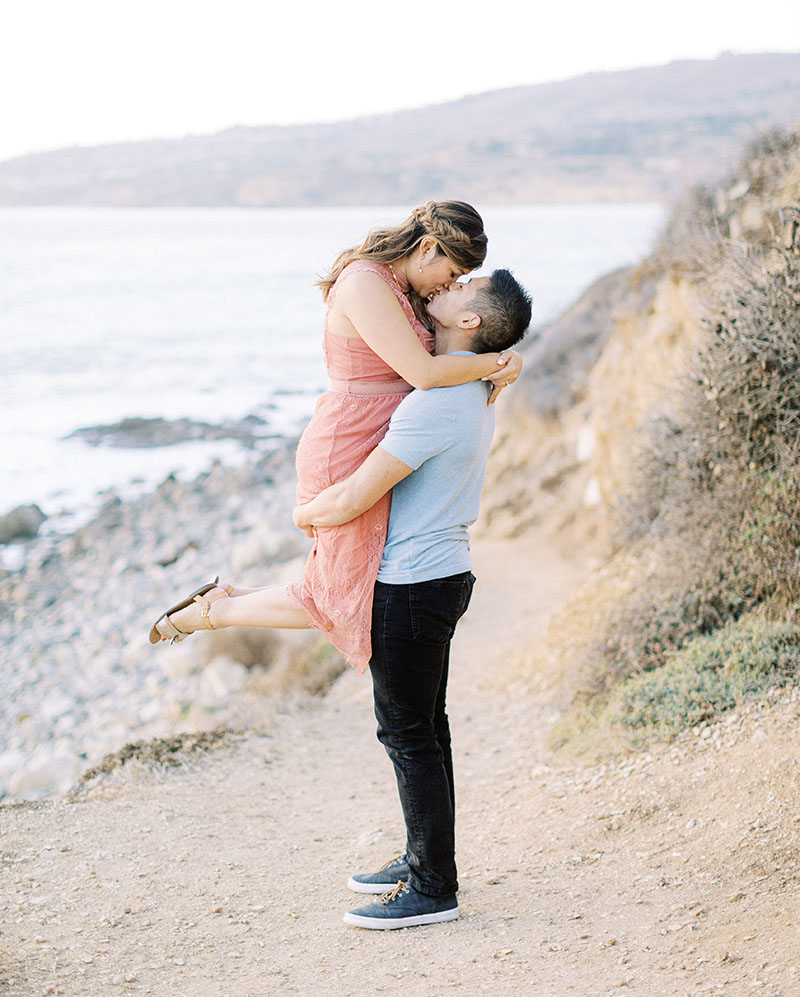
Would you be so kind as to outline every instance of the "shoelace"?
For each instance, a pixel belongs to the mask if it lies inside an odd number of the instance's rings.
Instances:
[[[409,892],[409,888],[406,882],[399,881],[393,889],[380,896],[379,901],[380,903],[385,905],[395,899],[402,894]]]
[[[380,872],[398,863],[406,861],[406,857],[405,854],[398,854],[397,856],[391,859],[383,866],[377,871]]]

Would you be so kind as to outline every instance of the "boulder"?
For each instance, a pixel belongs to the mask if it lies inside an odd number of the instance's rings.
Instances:
[[[36,504],[18,506],[6,514],[0,517],[0,544],[7,544],[12,542],[30,539],[36,536],[41,525],[47,517]]]

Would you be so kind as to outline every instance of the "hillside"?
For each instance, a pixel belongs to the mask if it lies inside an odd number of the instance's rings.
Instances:
[[[435,106],[332,124],[283,127],[238,127],[213,135],[59,150],[0,162],[0,205],[328,205],[416,203],[434,197],[457,195],[476,203],[515,203],[672,200],[691,183],[714,180],[739,148],[768,127],[792,125],[800,115],[800,54],[725,55],[713,61],[686,61],[628,71],[590,74],[559,82],[494,91]]]
[[[659,247],[637,266],[605,277],[530,346],[519,390],[506,408],[484,509],[489,532],[522,535],[531,528],[544,529],[567,550],[582,550],[595,566],[564,611],[551,621],[545,655],[570,717],[556,740],[576,750],[589,747],[602,753],[670,737],[701,720],[716,721],[734,707],[795,683],[800,673],[797,488],[800,412],[800,131],[762,136],[714,189],[697,188],[675,212]]]

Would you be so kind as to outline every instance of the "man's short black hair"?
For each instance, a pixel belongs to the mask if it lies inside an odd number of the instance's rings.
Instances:
[[[478,292],[469,307],[482,318],[473,338],[472,348],[476,353],[501,352],[517,344],[524,336],[530,323],[532,311],[531,297],[506,268],[492,271],[489,284]]]

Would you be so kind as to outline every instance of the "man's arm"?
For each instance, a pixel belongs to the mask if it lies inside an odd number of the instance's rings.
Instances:
[[[309,502],[295,508],[293,518],[296,526],[310,535],[311,527],[327,527],[341,525],[355,518],[368,509],[396,484],[412,472],[412,468],[378,446],[351,476],[325,489]]]

